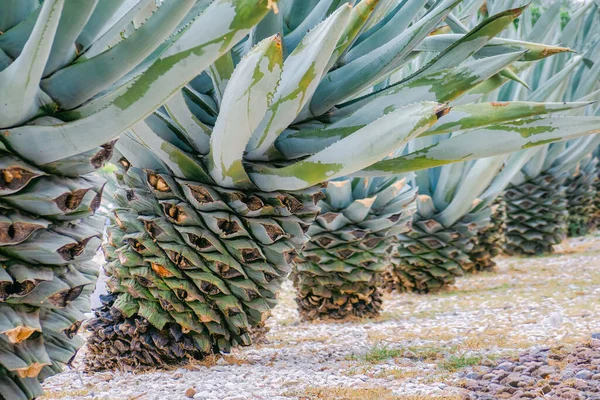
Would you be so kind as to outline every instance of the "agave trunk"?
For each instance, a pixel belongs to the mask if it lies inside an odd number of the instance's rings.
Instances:
[[[594,182],[595,195],[594,198],[594,207],[592,217],[592,225],[594,229],[598,229],[600,226],[600,168],[597,168],[596,176]]]
[[[569,214],[568,225],[568,232],[570,237],[584,236],[594,229],[596,221],[594,220],[595,206],[596,188],[594,184],[597,177],[597,159],[588,158],[582,161],[576,173],[568,178],[566,184],[566,195],[568,203],[568,210]]]
[[[69,364],[84,341],[76,334],[86,311],[89,312],[89,298],[97,276],[97,266],[91,261],[99,245],[104,219],[92,216],[100,203],[102,184],[93,179],[83,178],[69,178],[45,172],[3,150],[0,154],[0,195],[2,199],[0,210],[0,259],[2,263],[0,270],[0,399],[29,399],[43,395],[39,381],[61,371],[64,364]]]
[[[474,261],[475,265],[474,269],[477,271],[484,271],[493,269],[496,265],[494,258],[502,253],[506,240],[505,231],[506,233],[506,202],[501,195],[494,202],[491,207],[492,211],[490,224],[479,233],[478,238],[478,242],[470,253],[470,257]]]
[[[372,317],[379,314],[382,302],[379,286],[382,274],[388,266],[396,235],[408,230],[416,207],[416,190],[407,185],[406,180],[376,180],[360,179],[331,182],[326,191],[326,198],[319,203],[323,211],[308,231],[311,239],[302,253],[294,274],[294,281],[297,291],[297,302],[301,317],[307,320],[322,319],[342,319],[350,317]]]
[[[412,229],[409,233],[399,236],[399,245],[391,266],[386,276],[385,287],[389,290],[397,290],[401,292],[412,291],[422,293],[434,292],[454,282],[456,278],[474,270],[475,264],[470,255],[477,244],[479,232],[490,223],[490,209],[485,209],[479,212],[468,214],[452,226],[447,228],[434,219],[422,220],[417,212]]]
[[[543,174],[516,186],[509,186],[504,196],[507,203],[507,241],[505,251],[510,255],[537,255],[553,252],[553,246],[559,244],[566,237],[568,213],[567,208],[566,189],[563,185],[566,178],[547,174]]]
[[[276,296],[282,283],[291,271],[293,259],[308,240],[306,232],[319,211],[315,205],[323,194],[316,188],[293,193],[241,191],[190,181],[131,167],[123,177],[123,186],[115,192],[115,200],[118,206],[114,211],[104,251],[109,262],[105,268],[109,278],[108,285],[111,295],[90,323],[89,353],[88,366],[93,369],[114,368],[120,365],[135,367],[168,364],[187,361],[188,357],[197,358],[215,351],[229,351],[233,345],[251,345],[250,330],[263,325],[276,301]]]

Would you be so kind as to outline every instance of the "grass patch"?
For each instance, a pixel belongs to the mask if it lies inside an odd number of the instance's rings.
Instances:
[[[86,396],[89,394],[90,390],[88,389],[78,389],[74,390],[50,391],[45,391],[44,396],[37,398],[40,400],[45,400],[64,399],[65,397]]]
[[[301,391],[284,393],[284,396],[297,397],[301,400],[392,400],[458,400],[462,398],[458,395],[445,395],[441,396],[421,395],[394,395],[390,389],[380,387],[366,388],[327,387],[309,387]]]
[[[384,388],[355,388],[333,387],[308,387],[303,390],[296,392],[288,392],[284,393],[284,396],[297,397],[301,400],[306,400],[321,399],[328,400],[332,399],[349,400],[388,400],[395,399],[391,390]]]
[[[395,380],[404,380],[418,377],[420,375],[423,373],[421,370],[415,369],[404,369],[393,368],[391,369],[386,369],[379,372],[372,377],[377,378],[386,378],[391,377]]]
[[[351,361],[361,361],[372,364],[378,364],[383,361],[390,359],[405,358],[416,359],[420,361],[429,362],[443,358],[448,349],[436,346],[416,347],[411,347],[391,348],[387,345],[377,344],[364,354],[352,354],[346,357],[346,360]],[[450,350],[456,349],[453,346]]]
[[[452,355],[437,365],[441,368],[447,370],[451,372],[455,372],[467,367],[476,365],[482,362],[482,358],[479,356],[468,356],[462,355],[460,356]]]
[[[364,362],[373,363],[378,363],[385,360],[392,358],[399,358],[403,356],[404,351],[401,349],[396,349],[390,348],[386,346],[378,346],[373,347],[370,351],[363,355]]]

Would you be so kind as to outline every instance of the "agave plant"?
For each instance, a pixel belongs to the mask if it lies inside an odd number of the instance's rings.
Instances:
[[[565,185],[568,211],[568,235],[572,237],[584,236],[594,230],[596,222],[594,219],[596,194],[597,190],[595,184],[598,174],[597,167],[598,159],[591,154],[589,154],[580,161],[575,169],[568,177]]]
[[[492,204],[491,209],[490,223],[479,232],[477,238],[477,242],[469,254],[471,259],[475,263],[474,267],[476,271],[488,271],[493,270],[496,266],[495,257],[504,253],[506,238],[506,203],[503,194],[499,194]]]
[[[0,195],[2,199],[0,249],[3,266],[0,270],[0,398],[14,400],[29,399],[43,395],[39,381],[58,372],[71,361],[83,340],[76,335],[84,313],[89,311],[89,295],[96,281],[97,267],[91,260],[100,243],[105,219],[94,216],[102,195],[103,181],[87,174],[101,167],[111,156],[115,137],[128,127],[147,116],[171,95],[223,54],[268,12],[267,1],[217,1],[207,8],[208,2],[184,1],[165,2],[159,9],[152,1],[139,2],[132,7],[131,2],[118,0],[88,1],[62,0],[7,0],[0,4],[0,92],[0,126],[2,134]]]
[[[176,92],[159,111],[132,127],[116,144],[126,170],[115,196],[117,203],[105,248],[111,295],[90,325],[90,367],[113,367],[118,363],[136,366],[175,361],[249,343],[251,329],[264,323],[276,301],[276,294],[300,249],[308,240],[307,230],[317,214],[319,184],[355,173],[394,176],[420,168],[512,152],[526,146],[598,132],[597,119],[540,119],[535,116],[553,111],[554,105],[517,104],[482,117],[494,105],[461,106],[453,113],[445,104],[499,74],[518,59],[540,59],[551,53],[545,45],[511,43],[485,48],[492,36],[511,23],[522,10],[511,10],[492,17],[470,32],[454,39],[415,74],[374,92],[372,88],[422,50],[416,48],[461,0],[444,0],[424,11],[425,1],[404,2],[389,8],[390,2],[362,1],[354,7],[335,1],[287,1],[263,19],[242,42],[221,57],[180,92]],[[474,128],[466,134],[445,141],[443,146],[382,160],[430,128],[444,129],[439,123],[452,114],[450,125]],[[487,55],[462,62],[485,49]],[[489,146],[482,139],[496,134]],[[520,134],[530,128],[533,135]]]
[[[575,168],[580,160],[588,156],[597,144],[597,139],[552,145],[541,149],[525,167],[508,189],[505,198],[507,202],[507,251],[512,254],[537,254],[549,252],[564,238],[568,230],[568,202],[564,185],[571,169]],[[553,39],[577,49],[580,55],[553,58],[544,60],[539,65],[525,73],[524,79],[533,88],[531,93],[524,93],[522,88],[506,87],[499,92],[499,98],[520,98],[535,101],[554,101],[597,100],[600,95],[598,60],[600,56],[598,30],[598,6],[589,2],[575,12],[570,21],[561,32],[558,28],[557,16],[560,9],[559,3],[550,7],[532,28],[524,18],[522,30],[556,37]],[[584,187],[572,187],[572,210],[587,208],[585,204],[575,204],[579,199],[585,203]],[[598,107],[591,105],[584,109],[569,111],[571,115],[597,115]],[[548,24],[552,23],[552,18],[557,29],[547,29]],[[592,179],[587,179],[588,185]]]
[[[597,167],[596,176],[593,184],[595,191],[594,202],[592,214],[591,219],[591,224],[594,230],[600,228],[600,171]],[[600,155],[599,147],[594,150],[592,154],[598,160]]]
[[[559,143],[543,147],[523,168],[522,172],[517,175],[505,193],[505,197],[507,201],[507,237],[506,250],[508,254],[542,254],[552,252],[553,246],[560,243],[567,236],[569,218],[567,190],[565,183],[570,171],[576,167],[580,160],[584,159],[591,149],[600,143],[600,138],[596,136],[567,143]]]
[[[418,211],[412,231],[400,236],[401,246],[386,278],[387,289],[412,290],[426,292],[439,289],[465,272],[493,268],[493,257],[500,253],[504,238],[506,205],[501,194],[512,177],[520,174],[519,169],[534,153],[523,151],[507,161],[501,174],[495,177],[501,162],[500,158],[479,161],[475,163],[456,164],[417,173],[417,183],[420,191]],[[528,84],[520,78],[512,76],[511,72],[517,71],[525,76],[533,69],[531,64],[522,63],[512,71],[508,68],[497,82],[491,80],[473,90],[470,94],[483,95],[489,100],[499,100],[498,92],[505,93],[506,99],[516,98]],[[525,37],[532,40],[548,41],[547,32],[540,29],[541,25],[526,34],[527,26],[526,21],[531,15],[525,14],[520,18],[518,30],[513,24],[502,34],[507,42]],[[413,146],[413,150],[443,143],[444,138],[438,137],[429,141],[420,138]],[[453,31],[462,32],[465,28],[458,18],[450,18],[449,26]],[[545,24],[558,19],[551,13],[546,13],[540,23]],[[440,43],[458,35],[445,33],[436,35]],[[531,94],[532,99],[543,100],[543,88]],[[508,89],[502,86],[510,75],[513,79]],[[515,106],[500,102],[495,102],[497,106]],[[474,2],[467,5],[465,11],[476,6]],[[492,9],[501,3],[491,3]],[[474,97],[464,96],[470,101]],[[561,107],[559,103],[555,103],[555,107]]]
[[[297,302],[301,316],[308,320],[323,318],[341,319],[349,317],[371,317],[379,314],[382,302],[379,287],[383,273],[387,268],[397,235],[408,231],[416,208],[416,189],[408,184],[407,177],[366,179],[346,179],[329,182],[323,200],[318,204],[321,210],[316,222],[307,230],[311,239],[303,251],[294,272],[294,282],[298,292]]]
[[[297,300],[301,314],[305,319],[322,318],[342,318],[346,316],[366,316],[376,314],[381,303],[379,295],[372,283],[379,279],[381,265],[389,264],[388,252],[382,250],[389,247],[382,245],[384,241],[380,233],[380,253],[376,256],[379,262],[375,264],[374,252],[369,251],[368,267],[357,264],[363,258],[355,257],[348,263],[344,257],[352,257],[356,252],[355,244],[348,252],[347,245],[358,239],[347,236],[347,229],[357,227],[351,222],[341,223],[346,210],[338,205],[332,206],[323,200],[327,218],[338,218],[330,223],[322,218],[308,231],[318,235],[311,240],[298,267],[299,273],[295,275],[295,282],[299,292]],[[500,252],[504,241],[504,234],[486,226],[486,233],[481,235],[487,242],[487,246],[478,244],[469,256],[475,260],[475,267],[479,269],[491,268],[495,265],[491,259]],[[424,60],[429,61],[453,42],[461,38],[464,35],[439,35],[426,37],[412,53],[411,57],[421,54]],[[457,9],[462,19],[477,9],[476,2],[462,2]],[[505,207],[493,205],[495,226],[504,227],[504,215]],[[509,69],[505,69],[496,77],[501,83],[494,83],[498,86],[510,79],[518,79]],[[415,69],[403,68],[396,74],[404,78],[418,71],[427,62],[420,62]],[[399,283],[394,272],[385,274],[385,280]],[[550,54],[567,50],[550,46],[544,54]],[[390,77],[376,86],[376,91],[390,84]],[[516,41],[495,41],[496,45],[524,43]],[[446,19],[456,21],[451,12]],[[495,87],[490,84],[491,88],[483,88],[482,93]],[[375,218],[377,214],[372,212],[368,218]],[[359,233],[364,234],[370,231],[362,229]],[[385,242],[389,243],[392,238],[386,237]],[[477,95],[477,87],[471,98]],[[531,42],[526,45],[535,48]],[[397,224],[404,224],[399,219]],[[315,248],[320,253],[314,254]],[[430,134],[436,134],[434,129]],[[371,193],[374,199],[376,193]]]
[[[419,189],[418,205],[412,228],[409,232],[399,235],[398,251],[387,275],[386,288],[402,291],[432,292],[454,282],[456,277],[483,267],[490,268],[495,264],[479,247],[481,233],[486,231],[492,223],[493,204],[530,156],[531,150],[524,150],[506,158],[502,156],[493,157],[464,163],[458,163],[416,172],[415,183]],[[412,142],[411,147],[424,149],[446,139],[439,135],[434,138],[421,138]]]

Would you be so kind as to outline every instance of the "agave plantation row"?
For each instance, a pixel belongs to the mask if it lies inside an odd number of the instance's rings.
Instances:
[[[293,278],[300,312],[305,319],[375,316],[381,307],[380,288],[426,292],[439,289],[466,272],[492,268],[498,253],[537,254],[550,251],[568,232],[579,235],[594,227],[593,214],[599,212],[595,150],[598,146],[600,78],[600,5],[596,0],[582,4],[562,27],[560,2],[544,11],[536,22],[521,1],[479,0],[68,0],[4,0],[0,6],[0,209],[0,400],[31,399],[43,394],[39,383],[68,365],[84,342],[78,334],[99,271],[91,259],[102,242],[109,292],[89,325],[87,364],[90,369],[162,366],[249,344],[263,329],[284,279]],[[110,161],[117,167],[108,179],[98,171]],[[103,196],[116,206],[105,216],[100,207]]]

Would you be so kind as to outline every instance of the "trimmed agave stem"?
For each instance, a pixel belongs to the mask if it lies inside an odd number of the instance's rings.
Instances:
[[[553,246],[562,242],[566,236],[568,215],[567,206],[566,189],[564,185],[565,177],[559,177],[549,174],[543,174],[516,186],[510,186],[506,191],[504,196],[507,203],[507,241],[505,250],[508,255],[539,255],[553,252]]]
[[[596,188],[594,185],[597,178],[597,159],[589,157],[581,162],[576,172],[566,180],[566,195],[568,203],[568,210],[569,214],[568,223],[568,233],[570,237],[584,236],[595,229],[596,221],[594,220],[595,206]]]
[[[506,202],[502,196],[499,196],[491,206],[492,211],[490,224],[478,234],[478,242],[470,253],[471,258],[475,264],[474,271],[486,271],[494,269],[496,265],[494,258],[503,253],[506,240]]]
[[[110,295],[90,323],[88,368],[93,369],[111,369],[120,366],[139,368],[178,363],[219,351],[228,352],[234,345],[250,345],[252,330],[261,328],[275,305],[278,291],[291,270],[295,257],[308,240],[306,232],[318,213],[316,204],[322,195],[320,189],[314,188],[292,193],[240,191],[203,183],[182,180],[171,176],[131,167],[126,171],[114,196],[117,207],[113,213],[107,241],[103,247],[108,263],[105,267]]]
[[[97,266],[92,260],[101,242],[104,219],[94,216],[102,196],[102,183],[91,177],[70,178],[43,171],[11,154],[0,151],[0,195],[3,203],[0,209],[0,259],[2,263],[0,270],[0,399],[25,400],[43,395],[40,381],[62,371],[63,367],[69,364],[84,342],[77,334],[85,313],[90,311],[90,296],[97,278]],[[104,154],[97,156],[103,160],[110,155]]]
[[[594,200],[594,205],[592,217],[592,225],[594,229],[598,229],[600,226],[600,168],[597,168],[596,176],[594,182],[595,193]]]
[[[490,223],[490,209],[485,209],[479,212],[468,214],[448,229],[434,219],[423,220],[417,212],[411,232],[399,236],[399,243],[390,267],[386,273],[384,287],[389,291],[428,293],[437,291],[454,282],[456,278],[474,270],[475,264],[470,254],[477,244],[479,232]]]
[[[357,179],[330,182],[325,192],[326,198],[318,204],[323,210],[308,232],[311,239],[299,258],[293,276],[297,294],[296,300],[301,317],[306,320],[360,318],[377,316],[381,309],[382,299],[379,287],[382,275],[389,263],[396,235],[409,229],[416,206],[416,189],[411,188],[404,179]]]

